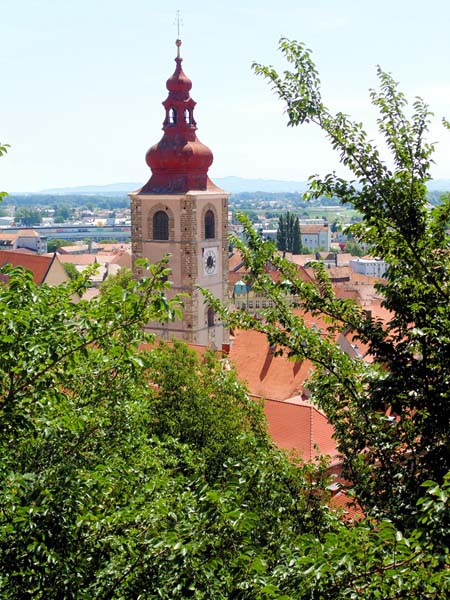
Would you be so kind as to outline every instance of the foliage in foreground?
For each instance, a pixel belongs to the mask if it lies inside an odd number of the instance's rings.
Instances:
[[[58,288],[36,287],[29,273],[7,268],[8,282],[0,286],[1,331],[0,346],[2,410],[0,414],[0,596],[6,599],[99,598],[103,599],[158,598],[343,598],[361,588],[376,589],[381,578],[399,590],[418,589],[423,597],[438,598],[446,583],[430,548],[443,537],[436,522],[404,539],[391,524],[359,523],[355,529],[342,523],[325,504],[323,468],[294,464],[268,442],[259,407],[252,404],[232,373],[210,354],[202,362],[182,344],[149,346],[138,351],[138,343],[149,342],[141,327],[151,317],[165,318],[178,307],[164,297],[164,267],[154,267],[153,277],[127,289],[113,287],[89,303],[71,301],[87,282],[80,278]],[[438,504],[446,506],[447,490],[434,488],[423,508],[431,520]],[[407,586],[403,574],[409,564],[417,569],[416,579]],[[362,554],[356,540],[365,540]]]
[[[132,269],[126,267],[122,267],[116,272],[118,273],[108,275],[100,285],[99,288],[102,293],[103,293],[108,289],[115,286],[119,286],[125,289],[131,286],[133,281]]]
[[[440,206],[428,209],[426,183],[430,179],[433,145],[426,141],[430,112],[427,105],[419,98],[413,104],[411,118],[407,113],[407,101],[390,75],[379,70],[380,91],[371,91],[371,99],[379,113],[378,126],[391,154],[392,168],[387,166],[373,142],[368,141],[363,126],[341,113],[333,115],[322,102],[319,79],[309,51],[300,43],[282,39],[280,49],[292,68],[279,75],[272,67],[254,66],[256,72],[266,78],[285,104],[290,126],[312,122],[324,131],[343,164],[352,171],[356,180],[348,182],[333,174],[312,178],[309,196],[315,198],[325,194],[352,204],[362,215],[362,221],[349,227],[349,233],[372,249],[373,254],[389,263],[385,281],[376,286],[384,306],[391,314],[389,322],[383,323],[351,301],[337,298],[324,268],[316,264],[316,285],[302,281],[294,267],[273,256],[273,246],[262,241],[246,223],[248,246],[236,241],[246,260],[252,285],[271,297],[273,307],[266,310],[262,321],[240,313],[228,316],[234,325],[254,328],[266,333],[271,343],[295,359],[309,359],[317,366],[310,387],[314,401],[323,409],[334,426],[339,449],[344,457],[344,474],[352,484],[352,491],[367,513],[385,516],[402,525],[413,528],[417,523],[417,501],[421,493],[420,484],[430,478],[441,484],[450,468],[450,298],[450,195],[445,196]],[[336,346],[336,336],[345,332],[350,340],[367,346],[374,360],[372,365],[350,358]],[[300,313],[292,311],[285,298],[286,286],[290,295],[298,296],[298,307],[313,314],[321,315],[329,325],[324,332],[310,331]],[[270,260],[285,273],[284,281],[274,282],[263,270]]]
[[[372,101],[379,111],[378,125],[392,154],[393,169],[385,165],[375,145],[368,140],[362,126],[340,113],[333,115],[322,102],[319,79],[309,52],[301,43],[282,40],[279,47],[292,68],[279,75],[273,68],[254,64],[255,71],[268,80],[285,104],[290,126],[311,122],[323,129],[342,161],[354,173],[355,181],[347,182],[334,174],[311,178],[310,199],[326,194],[354,206],[362,215],[362,221],[349,227],[347,231],[390,265],[385,280],[376,287],[392,317],[385,324],[351,301],[337,298],[325,269],[318,263],[314,266],[316,281],[313,285],[300,279],[296,268],[276,255],[274,245],[263,240],[243,217],[247,243],[233,240],[243,254],[251,286],[263,292],[273,301],[260,320],[241,312],[231,313],[222,308],[222,315],[233,326],[256,329],[266,334],[271,345],[294,360],[310,359],[316,368],[309,386],[314,401],[324,409],[334,428],[350,490],[369,517],[345,531],[339,528],[327,534],[321,545],[314,538],[309,549],[303,545],[294,570],[287,576],[307,598],[405,598],[446,597],[449,592],[448,550],[450,538],[450,515],[448,501],[450,458],[450,291],[449,287],[450,269],[450,196],[445,194],[440,205],[428,210],[426,188],[434,145],[425,142],[431,112],[421,99],[415,101],[411,118],[406,117],[407,101],[390,75],[378,70],[382,90],[371,92]],[[375,362],[371,364],[349,357],[335,344],[338,336],[345,333],[353,341],[366,345]],[[310,330],[302,317],[305,312],[320,315],[326,325],[323,331]],[[273,281],[266,271],[270,262],[284,274],[280,281]],[[297,310],[285,300],[294,294],[298,298]],[[388,562],[377,560],[388,547]],[[217,311],[221,307],[209,297]],[[314,572],[315,583],[307,578]]]
[[[88,282],[80,278],[60,287],[35,286],[31,274],[6,267],[7,283],[0,286],[1,333],[0,338],[0,389],[2,398],[0,452],[0,595],[4,598],[127,598],[147,597],[186,598],[196,588],[199,597],[229,597],[233,589],[252,587],[253,560],[264,561],[269,569],[276,561],[278,544],[283,540],[288,544],[301,532],[327,530],[333,518],[322,510],[322,494],[317,494],[315,482],[320,474],[312,467],[297,468],[268,442],[259,408],[251,403],[232,372],[223,369],[212,355],[203,364],[180,343],[170,348],[158,346],[138,351],[138,344],[149,341],[141,328],[149,319],[166,319],[178,309],[175,301],[168,301],[164,294],[165,265],[151,267],[152,277],[126,288],[113,287],[91,302],[72,302]]]
[[[7,153],[9,146],[9,144],[4,144],[0,142],[0,157]],[[5,197],[8,196],[7,192],[1,191],[0,192],[0,200]]]
[[[148,350],[137,350],[141,342],[150,343],[141,326],[151,318],[165,319],[178,308],[164,297],[164,267],[153,267],[153,276],[126,289],[116,286],[90,302],[72,302],[88,281],[79,278],[56,288],[35,286],[30,273],[6,268],[9,280],[0,287],[0,349],[2,410],[0,414],[0,596],[6,599],[51,599],[216,598],[220,599],[325,598],[370,597],[406,597],[412,591],[424,598],[444,598],[449,585],[445,575],[446,553],[435,555],[433,546],[442,548],[442,521],[435,517],[446,510],[448,489],[433,486],[423,503],[424,524],[405,538],[391,523],[364,522],[346,525],[327,506],[322,466],[295,464],[268,442],[259,407],[252,404],[233,374],[210,354],[202,361],[182,344],[147,346]]]

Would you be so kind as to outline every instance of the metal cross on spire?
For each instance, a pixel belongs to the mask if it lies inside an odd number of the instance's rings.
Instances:
[[[174,22],[174,23],[177,27],[177,37],[179,40],[180,36],[181,26],[184,24],[180,15],[180,10],[177,10],[176,12],[176,16]]]
[[[181,44],[180,35],[180,30],[183,23],[180,14],[180,10],[177,10],[176,15],[176,19],[175,17],[174,23],[177,27],[177,38],[176,42],[177,50],[177,58],[180,58],[180,48]]]

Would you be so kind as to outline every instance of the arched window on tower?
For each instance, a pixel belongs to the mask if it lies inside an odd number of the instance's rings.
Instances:
[[[215,314],[213,308],[209,307],[207,313],[207,320],[208,328],[214,327],[215,325]]]
[[[205,239],[214,239],[215,237],[215,219],[214,214],[212,210],[207,210],[205,216],[204,220],[205,230]]]
[[[157,211],[153,217],[153,240],[169,240],[169,218],[166,212],[162,211]]]
[[[169,124],[173,125],[177,123],[177,113],[175,109],[174,108],[170,108],[168,118],[169,116]]]
[[[191,114],[189,110],[189,109],[186,108],[184,111],[184,120],[186,124],[191,124]]]

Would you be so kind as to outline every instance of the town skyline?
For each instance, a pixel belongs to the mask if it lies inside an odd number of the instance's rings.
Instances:
[[[441,117],[450,115],[448,104],[450,84],[444,67],[450,57],[450,43],[445,30],[450,11],[445,1],[431,0],[425,13],[418,2],[381,3],[363,7],[351,0],[335,5],[329,1],[317,2],[314,8],[288,0],[275,8],[268,2],[229,2],[226,7],[207,8],[202,2],[164,4],[134,0],[123,6],[119,2],[39,3],[25,0],[7,6],[2,25],[4,80],[3,107],[0,140],[11,145],[8,156],[1,161],[0,187],[10,192],[37,192],[47,188],[98,185],[121,181],[145,181],[150,175],[144,160],[145,151],[161,137],[166,80],[174,70],[176,28],[173,24],[177,9],[181,9],[183,69],[193,82],[192,96],[197,103],[198,138],[212,149],[215,159],[210,171],[212,179],[230,176],[303,182],[313,173],[325,173],[336,168],[345,175],[320,132],[312,127],[287,128],[283,107],[263,81],[250,72],[253,60],[282,69],[286,68],[276,47],[282,35],[303,41],[311,48],[321,76],[325,103],[334,111],[340,110],[365,123],[370,137],[375,137],[376,115],[370,104],[368,88],[377,86],[375,64],[391,72],[410,102],[420,94],[435,112],[431,138],[438,142],[434,178],[448,178],[449,137],[441,125]]]

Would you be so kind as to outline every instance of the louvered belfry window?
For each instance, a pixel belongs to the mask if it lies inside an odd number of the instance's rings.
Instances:
[[[153,221],[153,239],[158,240],[169,240],[169,218],[166,212],[162,211],[158,211],[154,214]]]
[[[205,239],[211,239],[215,238],[215,219],[214,214],[212,210],[208,210],[205,215]]]

